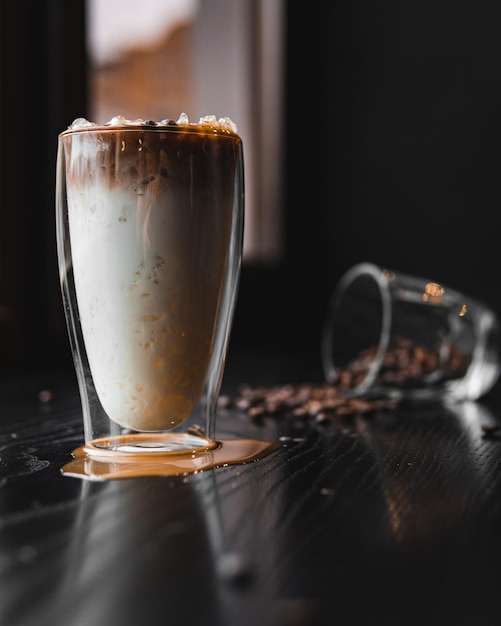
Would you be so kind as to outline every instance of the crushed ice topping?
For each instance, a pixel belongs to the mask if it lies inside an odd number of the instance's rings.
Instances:
[[[68,129],[73,130],[95,126],[95,124],[82,117],[78,117],[80,118],[75,119],[72,124],[68,127]]]
[[[202,126],[212,128],[219,130],[228,131],[236,134],[238,132],[236,124],[228,117],[225,117],[217,119],[215,115],[210,115],[201,117],[198,123],[190,122],[188,116],[183,111],[177,121],[166,118],[158,122],[139,118],[132,120],[126,118],[120,115],[115,116],[106,123],[101,125],[81,117],[75,119],[67,130],[77,130],[94,127],[98,127],[151,126],[162,127],[180,125]]]

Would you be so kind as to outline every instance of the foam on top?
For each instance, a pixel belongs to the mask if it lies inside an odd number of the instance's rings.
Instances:
[[[201,117],[198,123],[190,122],[186,113],[182,113],[177,121],[166,119],[159,121],[144,120],[140,118],[132,120],[127,119],[123,116],[119,115],[113,117],[110,121],[105,124],[98,124],[81,117],[75,119],[66,132],[91,128],[111,128],[136,127],[140,126],[149,127],[161,127],[184,126],[211,128],[222,131],[231,132],[237,134],[238,130],[236,124],[228,117],[221,118],[217,119],[215,115],[210,115]]]

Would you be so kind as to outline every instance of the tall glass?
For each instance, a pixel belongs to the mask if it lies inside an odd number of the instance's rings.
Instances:
[[[115,118],[102,127],[80,119],[59,135],[58,145],[56,211],[59,270],[68,331],[82,404],[86,450],[96,454],[117,454],[194,453],[215,447],[216,410],[239,280],[242,251],[244,212],[244,182],[242,142],[231,120],[209,117],[194,125],[186,119],[154,123]]]

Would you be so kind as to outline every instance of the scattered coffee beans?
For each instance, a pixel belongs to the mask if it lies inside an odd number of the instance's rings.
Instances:
[[[336,381],[320,384],[306,383],[290,384],[268,387],[242,385],[236,398],[225,396],[220,398],[221,405],[236,407],[247,413],[251,419],[257,421],[266,416],[286,415],[298,419],[311,419],[318,423],[327,422],[336,416],[370,415],[378,411],[395,409],[398,403],[390,400],[369,398],[353,398],[346,394],[346,390],[358,386],[367,375],[377,350],[377,346],[363,351],[341,372]],[[464,376],[471,359],[456,348],[442,344],[439,349],[418,345],[404,338],[399,338],[393,346],[386,351],[376,385],[399,387],[441,383],[445,380]]]
[[[231,400],[225,397],[224,402],[226,406],[231,405],[244,411],[252,420],[257,421],[267,416],[277,416],[282,415],[299,420],[313,420],[318,423],[325,423],[337,416],[350,417],[365,414],[370,414],[380,410],[395,409],[396,402],[381,399],[371,400],[347,397],[343,392],[340,387],[332,384],[297,383],[293,384],[278,385],[269,387],[242,385],[237,396]]]

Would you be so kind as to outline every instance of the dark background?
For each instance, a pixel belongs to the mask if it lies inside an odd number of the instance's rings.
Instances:
[[[497,275],[500,259],[497,217],[501,203],[501,123],[501,4],[492,0],[474,2],[362,0],[356,2],[286,3],[285,106],[284,200],[286,253],[283,263],[273,267],[244,265],[229,354],[251,350],[264,356],[275,349],[316,364],[319,358],[320,331],[328,295],[343,272],[356,262],[371,261],[450,285],[487,302],[501,315],[501,295]],[[5,376],[20,370],[71,365],[55,261],[54,200],[56,137],[76,115],[86,111],[84,4],[83,0],[2,0],[0,6],[1,86],[0,255],[0,373]]]

